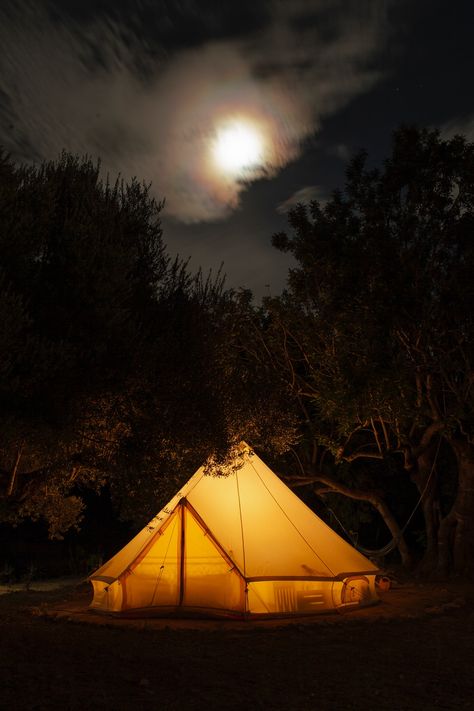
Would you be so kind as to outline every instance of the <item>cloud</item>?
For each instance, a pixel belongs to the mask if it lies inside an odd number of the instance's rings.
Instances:
[[[338,3],[321,0],[291,3],[274,0],[270,5],[272,12],[268,25],[251,35],[208,42],[195,48],[164,53],[137,32],[103,16],[92,22],[80,24],[57,13],[52,15],[32,3],[2,5],[0,12],[0,141],[17,159],[29,161],[55,158],[62,149],[101,158],[104,170],[152,182],[158,197],[166,196],[166,214],[185,223],[217,221],[238,208],[241,194],[255,179],[270,178],[302,153],[306,141],[317,132],[320,120],[338,110],[355,96],[371,88],[379,77],[369,66],[384,39],[385,21],[378,0],[370,0],[362,15],[355,0]],[[241,176],[220,174],[210,160],[210,148],[221,121],[238,116],[254,122],[267,137],[264,163]]]
[[[324,204],[327,200],[327,194],[318,186],[313,185],[301,188],[294,193],[276,208],[277,212],[281,214],[285,214],[299,203],[307,204],[316,199],[320,203]]]
[[[468,141],[474,141],[474,115],[469,116],[459,117],[443,125],[441,129],[441,133],[444,138],[451,138],[457,135],[464,135]]]

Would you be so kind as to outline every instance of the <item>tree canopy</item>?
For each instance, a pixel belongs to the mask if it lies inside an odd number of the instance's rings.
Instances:
[[[443,141],[438,132],[402,126],[394,135],[392,154],[380,168],[371,168],[366,153],[359,154],[348,164],[346,185],[325,204],[298,205],[289,215],[291,233],[274,235],[274,246],[293,254],[298,265],[290,271],[286,293],[266,304],[273,321],[272,346],[286,372],[303,417],[306,447],[306,473],[325,481],[320,456],[330,454],[334,490],[351,494],[337,475],[337,463],[391,459],[411,475],[422,496],[431,565],[464,570],[474,562],[474,498],[471,493],[474,478],[472,365],[473,361],[474,254],[472,236],[474,224],[474,146],[461,137]],[[374,503],[383,500],[384,481],[378,465],[376,481],[365,487],[366,498]],[[444,471],[433,461],[441,446],[442,453],[448,448],[457,461],[456,472]],[[439,493],[447,478],[456,491],[451,500],[441,499]],[[385,519],[399,543],[403,538],[386,510]],[[382,498],[374,497],[374,487],[382,490]]]
[[[284,438],[291,429],[280,415],[272,421],[259,405],[263,396],[279,413],[284,411],[281,394],[260,375],[250,373],[241,355],[246,299],[224,289],[222,276],[191,275],[185,262],[168,258],[163,244],[160,214],[162,207],[151,195],[148,187],[134,180],[129,183],[102,181],[98,164],[64,153],[59,160],[32,167],[16,166],[3,154],[0,160],[0,419],[2,434],[0,453],[0,517],[15,522],[26,516],[47,519],[51,535],[60,535],[81,520],[84,490],[98,489],[107,484],[122,515],[144,519],[154,513],[159,502],[211,453],[220,462],[234,443],[251,432],[255,441]]]

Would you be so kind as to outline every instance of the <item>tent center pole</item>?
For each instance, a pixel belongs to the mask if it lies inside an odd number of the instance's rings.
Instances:
[[[180,583],[179,606],[182,606],[184,597],[184,588],[185,582],[184,578],[185,554],[185,499],[183,498],[180,502],[181,533],[180,542],[180,578],[179,576]]]

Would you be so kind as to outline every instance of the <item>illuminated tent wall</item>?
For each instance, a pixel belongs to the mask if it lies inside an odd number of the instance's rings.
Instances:
[[[161,512],[121,550],[90,577],[95,592],[91,606],[94,610],[113,613],[157,615],[198,613],[243,616],[249,615],[308,614],[336,608],[372,603],[376,600],[375,585],[376,567],[340,537],[310,510],[246,445],[242,444],[240,457],[243,466],[227,477],[206,476],[202,466]]]

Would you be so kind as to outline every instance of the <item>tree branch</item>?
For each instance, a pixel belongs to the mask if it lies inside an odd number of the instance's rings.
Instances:
[[[410,566],[412,561],[412,557],[399,525],[388,506],[379,493],[374,490],[368,490],[354,489],[319,472],[313,476],[287,477],[286,481],[290,487],[321,483],[328,487],[332,492],[341,494],[349,498],[357,500],[367,501],[372,504],[382,517],[393,538],[397,545],[404,564]]]
[[[14,488],[17,475],[18,469],[22,454],[24,445],[24,442],[22,442],[19,447],[15,461],[14,467],[13,467],[8,488],[7,493],[7,497],[13,496],[12,495]]]

